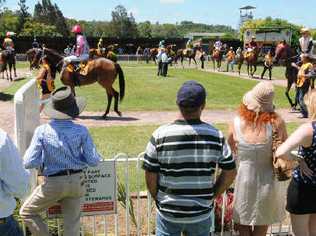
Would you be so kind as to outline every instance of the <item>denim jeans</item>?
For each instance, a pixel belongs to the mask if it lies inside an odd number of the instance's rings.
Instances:
[[[156,225],[156,236],[181,236],[181,232],[185,232],[187,236],[209,236],[210,234],[210,230],[212,222],[210,217],[207,219],[197,223],[188,224],[186,223],[173,223],[168,221],[163,218],[157,212]]]
[[[0,235],[3,236],[23,236],[22,230],[20,228],[18,222],[12,217],[14,216],[10,216],[6,218],[6,222],[2,224],[0,224]]]
[[[307,118],[308,117],[308,113],[306,105],[304,101],[304,97],[307,92],[308,92],[308,87],[307,89],[303,87],[298,87],[300,88],[297,88],[298,101],[301,111],[302,115]]]

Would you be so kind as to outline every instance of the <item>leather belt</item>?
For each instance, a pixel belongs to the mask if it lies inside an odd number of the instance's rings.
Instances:
[[[48,177],[54,177],[61,176],[70,175],[82,172],[82,170],[65,170],[61,171],[51,175],[46,176]]]

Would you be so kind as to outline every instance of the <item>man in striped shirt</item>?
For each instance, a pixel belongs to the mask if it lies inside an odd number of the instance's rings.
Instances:
[[[200,84],[194,81],[186,81],[179,90],[177,96],[177,104],[179,108],[179,119],[170,124],[159,127],[153,134],[147,146],[143,164],[147,187],[150,193],[156,202],[157,212],[156,235],[159,236],[180,236],[183,231],[186,235],[203,236],[209,235],[211,223],[211,213],[214,198],[224,192],[232,183],[236,175],[235,162],[232,156],[231,151],[224,138],[222,132],[218,130],[211,125],[203,122],[200,119],[202,111],[205,107],[206,93],[204,87]],[[215,181],[214,173],[217,164],[222,170],[219,178]]]

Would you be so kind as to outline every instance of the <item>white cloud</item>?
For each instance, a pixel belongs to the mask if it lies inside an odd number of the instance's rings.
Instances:
[[[165,4],[179,4],[184,3],[185,0],[160,0],[160,3]]]

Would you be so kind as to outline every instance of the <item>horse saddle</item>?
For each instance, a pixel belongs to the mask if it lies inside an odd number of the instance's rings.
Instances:
[[[68,64],[66,68],[69,72],[74,73],[78,73],[83,76],[86,76],[88,73],[89,66],[90,62],[89,64],[90,61],[83,61],[79,63],[72,63]]]

